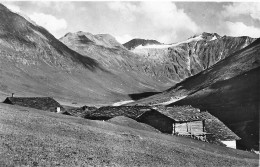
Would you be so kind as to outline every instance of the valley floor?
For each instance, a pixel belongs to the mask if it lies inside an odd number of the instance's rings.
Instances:
[[[258,166],[258,155],[249,152],[222,147],[186,138],[139,130],[117,125],[111,123],[100,121],[95,121],[38,110],[4,104],[0,103],[0,166],[237,166]]]

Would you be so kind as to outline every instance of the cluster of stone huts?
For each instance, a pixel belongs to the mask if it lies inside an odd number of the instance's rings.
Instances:
[[[80,108],[75,108],[66,110],[56,101],[52,98],[48,97],[9,97],[4,100],[4,103],[16,105],[54,112],[81,117],[86,119],[99,120],[107,120],[111,119],[115,117],[122,116],[130,118],[142,123],[149,125],[163,133],[181,136],[185,136],[208,142],[220,144],[221,143],[225,144],[227,147],[236,148],[236,140],[239,140],[240,138],[219,120],[208,112],[203,112],[198,109],[194,108],[190,106],[176,106],[172,107],[156,106],[110,106],[100,107],[100,108],[84,106]]]

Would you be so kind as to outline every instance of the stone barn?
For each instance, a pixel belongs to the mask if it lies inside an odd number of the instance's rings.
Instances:
[[[20,106],[32,108],[42,110],[54,112],[63,113],[67,115],[71,115],[70,114],[66,112],[64,108],[56,101],[53,98],[49,97],[7,97],[3,102],[3,103],[15,105],[19,105]]]
[[[107,107],[102,107],[92,112],[89,112],[85,117],[85,118],[95,120],[106,120],[119,116],[124,116],[135,120],[139,122],[144,123],[151,126],[164,133],[172,133],[172,125],[174,121],[170,118],[163,114],[155,110],[148,106],[105,106]]]
[[[158,106],[154,108],[168,117],[174,120],[172,134],[175,135],[179,135],[186,136],[198,139],[204,141],[208,141],[208,142],[226,146],[232,148],[236,148],[236,141],[241,139],[233,132],[222,122],[211,114],[207,112],[202,112],[198,109],[190,106],[178,106],[170,107]]]
[[[153,127],[163,133],[185,136],[193,138],[200,140],[218,144],[223,145],[224,141],[229,141],[233,142],[240,139],[236,134],[235,134],[218,119],[207,112],[202,112],[198,109],[194,108],[190,106],[178,106],[174,107],[154,106],[153,107],[147,106],[106,106],[93,111],[88,112],[85,116],[85,118],[95,120],[108,120],[115,117],[120,116],[124,116],[135,120],[139,122],[144,123]],[[230,145],[224,144],[228,146]]]
[[[141,122],[149,125],[157,129],[163,133],[166,133],[171,134],[173,129],[172,124],[173,126],[174,121],[173,119],[165,115],[154,109],[151,109],[139,115],[136,119],[139,122]]]

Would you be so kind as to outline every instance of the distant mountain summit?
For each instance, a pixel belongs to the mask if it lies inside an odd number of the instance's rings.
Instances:
[[[197,38],[195,37],[201,37],[202,40],[209,40],[207,41],[215,40],[220,38],[222,37],[218,34],[216,33],[212,33],[204,32],[198,35],[195,35],[187,39]]]
[[[75,33],[67,33],[64,37],[60,38],[60,41],[64,42],[62,43],[67,43],[67,44],[71,42],[78,43],[88,44],[92,43],[96,45],[103,46],[109,48],[115,48],[117,47],[124,48],[114,37],[109,34],[98,34],[94,35],[90,33],[81,31],[79,31]]]
[[[133,39],[129,41],[122,45],[125,47],[130,50],[136,48],[136,47],[142,45],[140,46],[153,45],[159,45],[163,44],[155,40],[150,40],[135,38],[137,39]]]

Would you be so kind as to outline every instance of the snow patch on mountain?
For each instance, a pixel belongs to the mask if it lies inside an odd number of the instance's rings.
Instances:
[[[210,41],[216,40],[217,38],[215,35]]]
[[[144,45],[140,45],[135,48],[136,49],[151,49],[149,48],[159,49],[172,47],[172,45],[150,45],[142,46]]]
[[[204,40],[202,36],[203,35],[199,35],[199,36],[194,37],[184,41],[172,44],[168,44],[154,45],[148,45],[144,46],[140,45],[135,48],[136,49],[151,49],[149,48],[160,49],[168,48],[172,47],[177,46],[184,43],[196,42],[202,40]]]
[[[186,97],[188,96],[177,96],[175,97],[171,97],[170,100],[159,104],[160,105],[169,105],[170,104],[178,101],[185,98]]]
[[[133,100],[128,100],[124,101],[120,101],[112,104],[112,106],[119,106],[133,102],[135,101]]]

